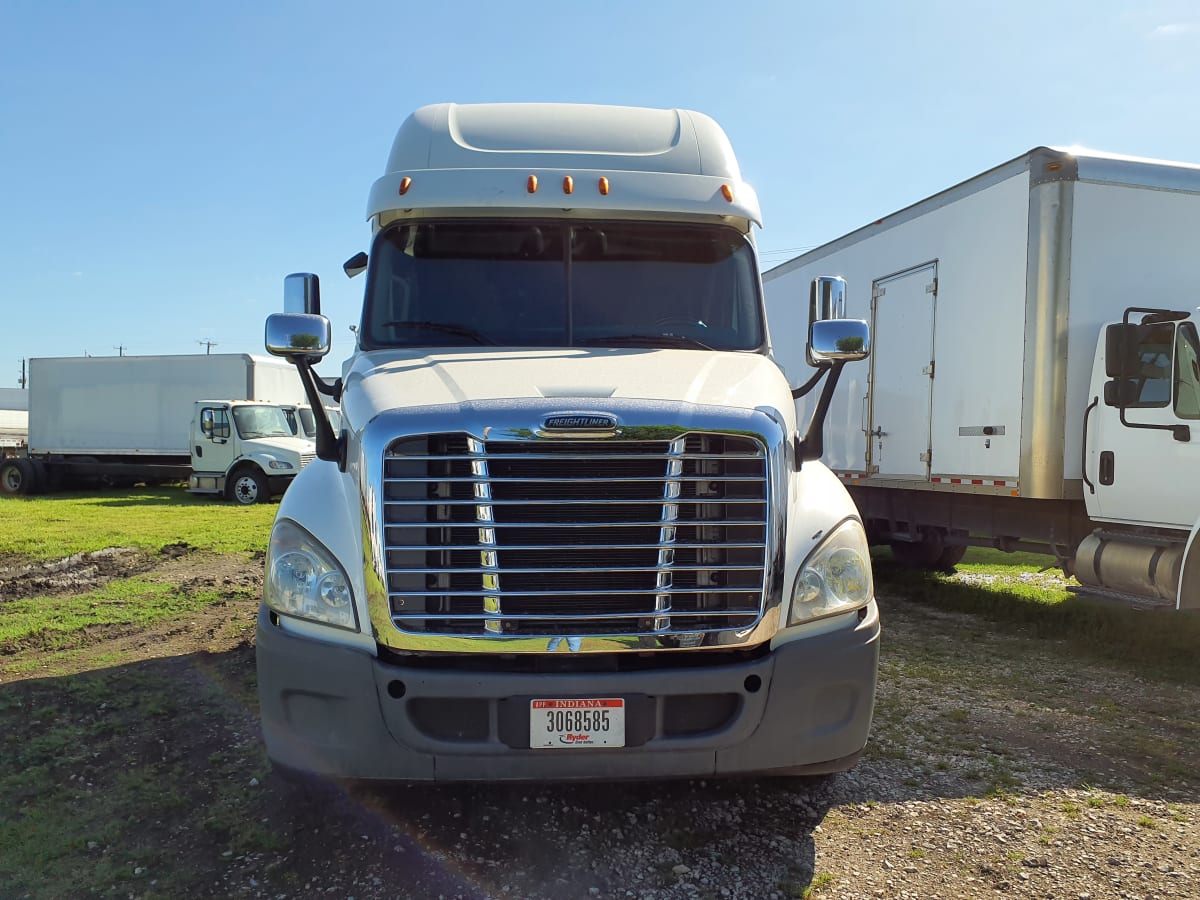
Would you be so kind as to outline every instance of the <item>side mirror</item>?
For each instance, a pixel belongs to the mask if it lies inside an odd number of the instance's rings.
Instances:
[[[329,320],[320,315],[299,313],[276,313],[267,317],[265,332],[265,347],[270,354],[294,360],[298,358],[310,360],[320,359],[329,352],[331,345],[331,328]]]
[[[1132,406],[1139,401],[1139,385],[1137,381],[1131,378],[1119,377],[1106,382],[1103,391],[1105,404],[1110,407],[1125,408]]]
[[[359,252],[346,261],[343,265],[343,270],[348,278],[353,278],[367,269],[368,261],[368,255],[364,252]]]
[[[211,410],[204,410],[201,414],[201,431],[204,436],[211,438],[213,429],[213,419]]]
[[[870,351],[870,329],[868,323],[863,320],[835,318],[814,321],[810,324],[807,348],[807,358],[809,365],[815,366],[839,361],[856,361],[868,358]]]
[[[1120,323],[1107,326],[1105,334],[1105,363],[1107,376],[1111,378],[1128,378],[1138,375],[1141,369],[1139,346],[1141,342],[1141,329],[1136,324]],[[1108,390],[1106,386],[1106,403]]]
[[[309,273],[296,273],[285,276],[284,283],[284,311],[288,313],[300,313],[316,315],[321,315],[319,276]]]

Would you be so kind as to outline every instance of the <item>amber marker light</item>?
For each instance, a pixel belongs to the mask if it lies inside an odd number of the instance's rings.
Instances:
[[[572,194],[574,189],[573,182],[573,178],[570,176],[564,176],[563,181],[563,192],[568,195]]]
[[[608,179],[605,177],[600,177],[599,182],[599,193],[602,195],[608,195],[610,187]]]
[[[527,183],[527,192],[531,194],[536,193],[538,186],[538,180],[536,175],[531,174],[528,178]]]
[[[723,184],[721,187],[721,193],[726,200],[732,203],[734,199],[733,191],[728,184]]]
[[[405,176],[400,181],[398,195],[404,195],[409,191],[412,182],[410,177]]]

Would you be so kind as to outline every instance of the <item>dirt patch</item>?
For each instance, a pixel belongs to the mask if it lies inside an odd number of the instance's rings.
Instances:
[[[0,563],[0,601],[89,591],[101,586],[111,580],[148,571],[157,564],[151,555],[133,548],[123,547],[111,547],[96,551],[76,554],[60,559],[34,563]]]

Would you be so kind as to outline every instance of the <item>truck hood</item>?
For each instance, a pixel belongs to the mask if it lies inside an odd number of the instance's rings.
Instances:
[[[276,436],[248,439],[243,440],[242,444],[244,451],[247,455],[255,453],[264,453],[284,458],[308,456],[315,454],[315,442],[309,439],[293,436]]]
[[[670,401],[747,409],[770,407],[783,414],[794,429],[794,406],[784,374],[770,358],[758,354],[667,349],[556,349],[468,350],[423,354],[399,351],[376,351],[360,354],[348,362],[344,375],[343,411],[354,429],[361,429],[374,415],[393,409],[478,401],[551,398],[624,399]]]

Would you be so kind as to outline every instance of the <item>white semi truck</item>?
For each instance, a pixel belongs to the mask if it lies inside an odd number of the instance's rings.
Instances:
[[[1200,608],[1200,316],[1200,253],[1200,166],[1039,148],[781,265],[764,274],[767,308],[774,327],[792,333],[805,326],[807,311],[794,294],[816,271],[835,271],[848,277],[850,314],[870,319],[875,344],[870,363],[839,383],[826,425],[825,460],[850,487],[874,543],[890,543],[901,562],[940,569],[954,565],[968,544],[1051,552],[1087,594],[1142,606]],[[793,375],[805,365],[801,349],[786,345],[776,349],[783,368]]]
[[[0,493],[16,496],[83,484],[131,484],[145,481],[188,480],[192,492],[222,495],[243,504],[265,501],[272,492],[280,493],[316,452],[312,440],[293,436],[282,405],[304,399],[293,367],[277,359],[239,354],[206,355],[39,358],[30,360],[28,449],[24,456],[0,460]]]
[[[287,277],[284,312],[267,320],[267,349],[295,361],[316,412],[325,392],[341,402],[342,427],[337,434],[318,416],[317,455],[282,500],[270,541],[257,640],[258,684],[267,754],[281,767],[354,778],[405,780],[562,779],[840,771],[853,764],[868,738],[876,677],[879,625],[864,530],[844,488],[820,461],[820,415],[798,424],[792,389],[771,357],[752,231],[761,215],[724,132],[707,116],[688,111],[552,104],[442,105],[421,108],[401,125],[384,173],[369,192],[372,250],[347,261],[346,273],[368,272],[356,348],[333,385],[314,378],[310,365],[329,350],[330,323],[319,312],[319,283],[313,274]],[[825,279],[812,290],[824,318],[804,326],[813,364],[831,388],[844,364],[869,352],[866,322],[839,319],[841,282]]]

